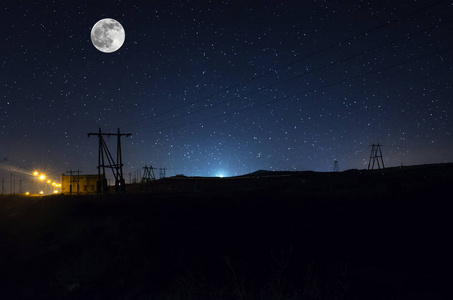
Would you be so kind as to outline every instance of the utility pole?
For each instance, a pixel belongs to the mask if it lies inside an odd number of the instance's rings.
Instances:
[[[368,166],[368,170],[373,169],[376,162],[378,170],[379,169],[381,169],[381,163],[382,165],[382,169],[386,168],[384,166],[383,156],[382,158],[381,144],[380,146],[379,142],[377,145],[373,144],[371,145],[372,149],[371,150],[370,158]]]
[[[141,169],[137,169],[136,172],[136,183],[141,183]]]
[[[73,176],[73,172],[71,168],[69,171],[67,171],[65,172],[70,174],[70,180],[69,191],[69,195],[72,195],[72,190]]]
[[[80,173],[82,173],[82,171],[78,169],[78,170],[73,172],[77,173],[77,175],[74,180],[76,184],[77,188],[77,195],[79,195],[80,189],[79,189]]]
[[[121,140],[121,136],[125,136],[127,137],[132,135],[131,133],[121,134],[119,127],[117,133],[102,133],[100,127],[98,133],[88,133],[88,138],[92,135],[97,135],[99,140],[98,157],[98,171],[97,194],[99,195],[104,194],[105,196],[108,192],[108,188],[107,181],[105,174],[105,168],[109,168],[111,169],[115,179],[115,194],[125,194],[125,182],[123,176],[123,164],[122,159]],[[117,136],[117,156],[115,161],[104,139],[104,136]],[[105,159],[107,160],[108,164],[106,165]]]

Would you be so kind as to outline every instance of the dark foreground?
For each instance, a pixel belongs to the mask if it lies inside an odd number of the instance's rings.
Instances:
[[[229,179],[168,179],[146,189],[135,187],[135,192],[119,198],[103,198],[62,195],[42,198],[6,196],[0,198],[0,295],[1,299],[20,298],[123,299],[453,299],[452,261],[452,204],[453,168],[450,164],[386,170],[384,175],[379,172],[352,171],[340,173],[290,173],[285,176],[266,176]]]

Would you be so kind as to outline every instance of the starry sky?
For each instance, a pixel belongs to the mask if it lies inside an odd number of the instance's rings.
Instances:
[[[2,5],[0,16],[2,22],[0,56],[0,159],[6,157],[8,161],[0,162],[0,175],[7,183],[13,170],[17,179],[27,180],[34,169],[56,178],[71,169],[80,169],[85,174],[97,174],[98,139],[86,133],[97,131],[131,133],[131,137],[122,137],[125,182],[144,166],[165,167],[167,175],[184,174],[190,176],[231,176],[245,174],[259,169],[332,171],[336,159],[341,170],[367,168],[372,143],[381,143],[385,166],[453,162],[453,66],[452,1],[423,0],[339,1],[144,1],[34,1],[17,0]],[[114,53],[102,53],[94,47],[90,38],[91,27],[102,18],[113,18],[121,23],[127,33],[123,46]],[[116,138],[105,138],[111,150],[116,153]]]

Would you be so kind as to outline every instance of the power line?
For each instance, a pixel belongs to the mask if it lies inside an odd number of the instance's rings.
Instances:
[[[366,36],[373,32],[412,16],[429,9],[442,3],[447,0],[440,0],[409,13],[402,16],[386,22],[368,30],[358,34],[354,36],[333,44],[327,47],[302,57],[292,62],[288,63],[276,68],[263,73],[259,75],[254,76],[246,80],[220,90],[214,93],[202,98],[186,104],[180,106],[166,111],[162,113],[152,116],[154,118],[162,116],[175,111],[179,109],[194,105],[194,104],[211,98],[217,95],[235,88],[239,87],[263,77],[267,75],[271,74],[307,59],[335,48],[355,40],[364,36]],[[123,127],[128,127],[135,124],[147,121],[150,117],[145,117],[145,119],[136,121],[123,125]]]
[[[340,84],[355,80],[356,79],[370,75],[383,72],[392,69],[410,62],[418,61],[426,58],[432,56],[440,54],[444,52],[453,50],[453,48],[450,47],[445,49],[432,53],[421,56],[408,60],[399,63],[393,64],[387,67],[377,70],[368,72],[342,80],[333,83],[309,90],[303,92],[295,95],[290,96],[286,96],[263,103],[248,107],[243,108],[235,111],[218,115],[200,120],[195,121],[179,125],[168,127],[161,129],[153,130],[150,132],[158,132],[185,126],[195,124],[230,115],[239,113],[248,110],[286,100],[291,97],[295,97],[312,92],[313,92]]]
[[[442,22],[424,29],[419,30],[410,34],[404,35],[406,36],[385,43],[379,46],[372,48],[342,59],[335,62],[330,63],[321,67],[309,71],[269,85],[247,93],[240,96],[243,98],[271,88],[291,81],[313,73],[333,66],[361,56],[396,43],[405,40],[421,33],[425,33],[438,27],[452,22],[451,19],[450,21]],[[211,105],[212,106],[201,108],[201,109],[183,114],[157,122],[153,123],[153,125],[157,125],[183,117],[195,114],[214,107],[218,106],[222,104],[228,103],[241,99],[238,96],[237,98],[225,100]]]

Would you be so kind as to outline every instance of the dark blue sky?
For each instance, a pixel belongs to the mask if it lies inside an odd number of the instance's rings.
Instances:
[[[1,7],[0,90],[0,156],[9,158],[2,165],[1,177],[10,180],[8,170],[17,170],[17,178],[28,179],[25,173],[35,169],[45,170],[55,178],[70,169],[80,169],[85,173],[96,173],[98,141],[86,133],[98,131],[115,132],[119,126],[122,132],[132,133],[132,137],[122,139],[126,175],[146,165],[167,168],[167,175],[179,174],[208,176],[244,174],[258,169],[331,171],[336,158],[341,170],[367,167],[372,143],[381,143],[386,166],[449,162],[453,161],[452,116],[453,41],[452,28],[453,5],[451,1],[296,1],[277,3],[272,1],[9,1]],[[91,43],[90,32],[93,25],[102,18],[114,18],[122,24],[126,33],[125,43],[118,51],[108,54],[98,51]],[[110,138],[112,151],[116,147],[114,138]]]

